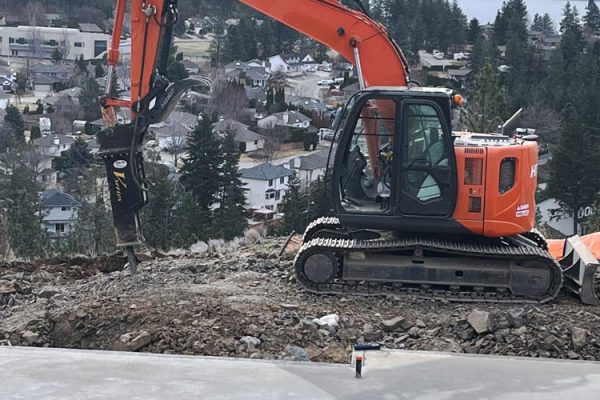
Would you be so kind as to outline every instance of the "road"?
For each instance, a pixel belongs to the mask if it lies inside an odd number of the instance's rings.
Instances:
[[[324,86],[318,86],[318,81],[329,78],[330,74],[322,71],[317,71],[317,72],[308,74],[303,77],[287,79],[289,83],[292,87],[290,95],[296,97],[306,97],[318,99],[321,99],[321,89],[327,88]]]

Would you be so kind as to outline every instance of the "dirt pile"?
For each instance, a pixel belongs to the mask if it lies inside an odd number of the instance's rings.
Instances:
[[[201,254],[150,258],[141,265],[139,274],[134,277],[121,269],[125,262],[120,256],[92,260],[83,258],[48,262],[0,264],[0,341],[4,344],[114,350],[337,362],[349,362],[352,344],[365,341],[381,343],[388,348],[596,360],[600,360],[600,345],[596,327],[600,324],[600,309],[583,305],[567,294],[561,295],[557,301],[548,305],[498,304],[461,304],[420,299],[405,295],[367,298],[356,296],[318,296],[302,292],[295,282],[291,261],[277,259],[283,240],[267,239],[256,245],[222,246],[218,244],[196,248]]]

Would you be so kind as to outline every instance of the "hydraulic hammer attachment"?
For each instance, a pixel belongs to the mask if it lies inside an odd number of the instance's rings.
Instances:
[[[599,293],[600,289],[600,277],[598,271],[600,264],[593,253],[588,248],[579,236],[574,236],[567,239],[564,246],[563,257],[559,262],[563,269],[564,279],[564,286],[580,297],[581,301],[585,304],[594,305],[600,305]]]
[[[101,131],[98,135],[98,139],[100,147],[99,155],[103,158],[106,169],[117,242],[117,246],[126,248],[128,253],[130,268],[135,273],[136,263],[133,253],[133,246],[141,244],[142,240],[138,212],[147,202],[147,197],[145,191],[145,177],[143,167],[143,158],[139,143],[139,137],[135,137],[136,131],[132,123],[118,126]]]

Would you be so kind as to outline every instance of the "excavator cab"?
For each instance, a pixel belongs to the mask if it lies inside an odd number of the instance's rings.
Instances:
[[[422,226],[423,221],[430,220],[428,226],[447,220],[453,215],[457,190],[456,175],[456,161],[454,156],[451,126],[451,91],[437,88],[426,89],[416,88],[373,88],[359,92],[352,98],[342,113],[343,117],[338,125],[338,140],[332,167],[328,172],[328,181],[333,195],[335,214],[349,226],[400,231],[405,229],[415,232],[415,226]],[[419,218],[419,224],[414,223],[415,218]]]

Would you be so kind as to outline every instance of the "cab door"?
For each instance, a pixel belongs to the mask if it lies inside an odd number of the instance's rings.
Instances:
[[[399,202],[398,207],[400,215],[413,216],[425,216],[450,217],[454,210],[456,194],[455,160],[450,129],[444,118],[441,108],[434,102],[408,99],[402,103],[401,116],[401,138],[402,148],[400,160],[399,193]]]

